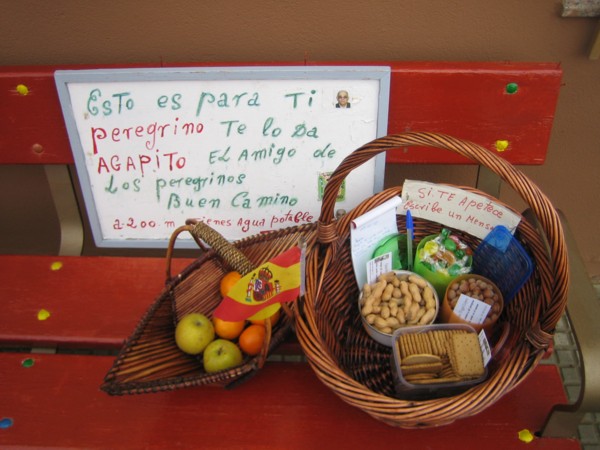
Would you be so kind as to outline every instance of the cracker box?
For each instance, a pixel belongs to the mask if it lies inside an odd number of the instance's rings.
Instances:
[[[477,332],[470,326],[463,324],[437,324],[425,326],[404,328],[396,330],[393,335],[392,365],[396,393],[399,398],[414,399],[426,399],[454,395],[484,381],[487,375],[487,371]]]

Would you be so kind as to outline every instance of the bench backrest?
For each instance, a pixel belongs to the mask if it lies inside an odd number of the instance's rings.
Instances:
[[[388,134],[410,131],[428,131],[444,133],[475,142],[499,154],[513,164],[538,165],[544,162],[549,142],[563,72],[557,63],[498,63],[380,62],[333,63],[337,65],[382,65],[391,67]],[[100,67],[82,66],[33,66],[29,67],[0,67],[0,164],[37,164],[44,165],[61,225],[61,254],[80,254],[83,241],[83,229],[80,218],[86,208],[79,208],[68,169],[74,162],[54,80],[54,71],[60,69],[92,69]],[[405,163],[414,164],[469,164],[470,162],[455,154],[441,150],[420,151],[417,147],[387,154],[387,164]],[[274,65],[302,65],[291,63],[278,63]],[[330,62],[313,65],[332,65]]]

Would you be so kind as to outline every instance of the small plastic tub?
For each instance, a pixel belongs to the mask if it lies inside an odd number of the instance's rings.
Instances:
[[[363,303],[363,292],[362,290],[357,303],[358,308],[358,312],[361,316],[362,324],[369,336],[381,344],[390,347],[393,345],[393,329],[388,332],[383,332],[374,325],[369,324],[367,317],[362,313]],[[434,312],[429,314],[431,318],[423,323],[418,322],[413,324],[405,323],[399,325],[400,328],[405,328],[423,325],[431,325],[436,319],[440,310],[440,300],[434,287],[425,279],[414,272],[402,270],[395,270],[394,273],[401,278],[408,278],[410,275],[416,277],[424,283],[432,292],[434,304]],[[422,316],[424,316],[427,311],[426,305],[421,307],[426,309]],[[375,314],[379,317],[379,312]]]
[[[383,239],[377,246],[373,254],[373,259],[387,253],[392,253],[392,270],[404,270],[408,267],[407,260],[407,236],[404,234],[394,234]]]
[[[452,280],[453,280],[459,275],[451,275],[451,274],[439,271],[432,271],[427,266],[422,263],[422,257],[426,243],[436,238],[439,235],[431,235],[424,238],[418,244],[414,260],[414,271],[430,282],[434,287],[440,298],[443,298],[446,288]],[[468,264],[469,268],[472,264],[472,257],[469,257]]]
[[[391,366],[394,377],[394,386],[397,397],[405,399],[428,399],[455,395],[468,389],[484,381],[488,373],[487,368],[484,364],[482,375],[458,380],[456,376],[449,374],[451,370],[451,359],[448,353],[448,331],[457,330],[464,333],[473,333],[479,343],[476,331],[471,326],[464,324],[435,324],[427,326],[401,328],[395,331],[392,338],[393,346]],[[436,378],[411,382],[406,379],[402,369],[402,362],[409,355],[431,355],[438,356],[441,360],[444,374]],[[483,354],[478,344],[476,358],[480,357],[483,365]],[[405,339],[412,343],[418,340],[423,344],[412,344],[406,345]],[[422,349],[419,345],[423,345]]]
[[[504,302],[502,293],[496,284],[487,278],[480,275],[472,274],[466,274],[458,277],[449,284],[446,290],[442,303],[440,314],[440,322],[445,323],[460,323],[469,325],[478,332],[483,329],[489,338],[492,334],[495,326],[504,308]],[[452,304],[453,299],[458,301],[461,294],[460,287],[463,282],[468,283],[470,279],[479,282],[483,282],[490,286],[495,296],[492,300],[479,300],[488,303],[492,302],[492,306],[483,323],[475,323],[464,319],[455,313]],[[470,292],[466,291],[461,293],[468,296]],[[454,291],[454,295],[449,295],[450,291]],[[456,285],[459,289],[455,290]]]

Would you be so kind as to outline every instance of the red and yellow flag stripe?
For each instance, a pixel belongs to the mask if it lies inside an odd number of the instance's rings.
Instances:
[[[228,295],[224,297],[221,303],[214,312],[215,316],[228,321],[239,321],[247,319],[264,319],[275,313],[280,307],[281,303],[293,301],[300,295],[302,280],[303,251],[300,247],[296,246],[261,265],[246,275],[232,287]]]

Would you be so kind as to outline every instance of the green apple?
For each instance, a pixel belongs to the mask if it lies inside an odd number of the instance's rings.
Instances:
[[[201,313],[189,313],[182,318],[176,326],[175,335],[176,345],[184,352],[193,355],[198,355],[202,353],[210,342],[214,341],[215,335],[214,326],[211,320]]]
[[[207,346],[204,352],[203,358],[204,368],[207,373],[212,373],[231,368],[242,364],[243,358],[240,348],[233,342],[225,339],[216,339]]]

